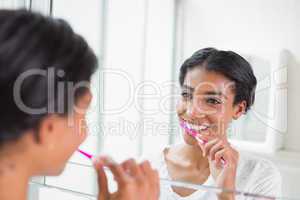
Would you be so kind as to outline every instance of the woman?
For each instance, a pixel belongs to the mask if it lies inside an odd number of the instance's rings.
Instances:
[[[95,55],[82,37],[76,34],[66,22],[50,18],[23,10],[14,11],[0,10],[0,87],[1,94],[0,105],[1,109],[0,122],[0,200],[26,200],[29,179],[33,176],[54,175],[59,175],[70,157],[86,137],[87,131],[83,129],[86,111],[90,103],[92,96],[88,86],[92,74],[96,69],[97,64]],[[106,157],[95,159],[95,167],[98,173],[99,189],[99,200],[136,200],[145,199],[152,200],[157,199],[159,189],[157,172],[151,168],[148,162],[138,164],[133,160],[129,160],[119,165]],[[110,195],[107,187],[107,180],[102,166],[110,168],[118,184],[118,191]]]
[[[179,79],[182,90],[181,99],[177,108],[177,112],[180,124],[183,129],[183,134],[184,144],[176,145],[164,149],[163,153],[155,164],[159,170],[160,178],[171,178],[172,180],[183,181],[196,184],[210,185],[231,190],[238,190],[258,194],[273,196],[280,196],[281,186],[281,179],[278,170],[269,162],[264,160],[240,153],[233,147],[229,143],[226,136],[226,132],[232,120],[236,120],[248,111],[254,102],[255,95],[256,79],[249,63],[239,55],[231,51],[222,51],[212,48],[205,48],[196,52],[182,64],[180,71]],[[233,194],[224,192],[216,196],[204,191],[196,191],[185,188],[162,186],[161,191],[162,195],[161,199],[179,200],[214,199],[226,200],[239,199]]]

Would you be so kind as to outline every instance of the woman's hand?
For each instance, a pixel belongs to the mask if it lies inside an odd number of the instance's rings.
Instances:
[[[94,161],[94,165],[97,172],[98,176],[99,191],[98,200],[139,200],[143,199],[148,200],[157,200],[159,197],[159,179],[158,172],[152,169],[149,162],[145,161],[140,164],[138,164],[132,159],[126,161],[121,164],[118,164],[112,160],[106,157],[100,157]],[[118,186],[118,190],[114,193],[110,193],[108,189],[108,184],[107,177],[104,170],[104,166],[110,169]]]
[[[196,138],[200,139],[199,145],[203,153],[203,156],[208,158],[211,173],[217,185],[216,186],[221,188],[225,188],[231,190],[235,190],[235,180],[237,168],[239,157],[239,153],[235,149],[231,147],[226,137],[222,136],[215,136],[199,134]],[[225,193],[218,196],[220,200],[229,200],[235,199],[234,194],[230,193]]]

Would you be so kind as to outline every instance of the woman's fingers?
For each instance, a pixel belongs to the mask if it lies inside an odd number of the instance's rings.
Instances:
[[[122,167],[124,171],[128,174],[132,176],[130,169],[130,162],[131,161],[127,160],[122,163],[121,164]]]
[[[215,157],[216,153],[222,150],[226,147],[230,147],[230,146],[226,139],[218,137],[217,138],[212,136],[202,135],[198,135],[197,137],[198,141],[208,141],[205,143],[199,142],[199,146],[200,146],[203,153],[203,156],[207,156],[210,160],[215,160]],[[221,158],[223,161],[220,161],[224,163],[224,159],[224,158],[225,157]]]
[[[97,179],[99,187],[99,191],[98,200],[105,200],[109,199],[109,197],[110,193],[109,193],[107,177],[104,170],[103,165],[99,159],[95,159],[93,162],[95,170],[96,170],[97,174]]]
[[[148,180],[150,180],[150,184],[152,185],[158,183],[159,181],[158,172],[156,170],[152,169],[152,168],[149,161],[143,161],[140,165],[143,173]]]
[[[157,200],[159,197],[159,176],[157,171],[152,169],[151,165],[150,165],[149,161],[145,161],[139,164],[133,159],[129,159],[122,163],[122,166],[125,172],[129,174],[131,182],[127,182],[128,187],[130,185],[132,186],[130,187],[119,188],[125,193],[131,193],[131,195],[134,195],[143,196],[145,200]],[[126,188],[130,188],[135,191],[126,191]]]
[[[223,141],[219,141],[213,146],[212,146],[209,152],[209,157],[211,160],[215,160],[215,154],[219,151],[225,148],[224,147]]]
[[[147,200],[157,200],[159,197],[159,177],[157,171],[153,170],[149,162],[145,161],[140,164],[136,163],[134,159],[127,160],[121,164],[118,164],[111,159],[107,157],[99,157],[94,163],[98,175],[99,189],[99,193],[98,200],[103,200],[114,199],[118,197],[117,199],[128,199],[135,200],[146,199],[143,197],[147,197]],[[110,169],[118,185],[118,189],[115,193],[111,194],[108,188],[107,178],[103,167],[105,166]]]
[[[149,162],[150,161],[143,161],[140,165],[141,169],[143,173],[146,177],[152,178],[152,171],[153,171]]]
[[[207,140],[209,141],[203,144],[199,143],[201,144],[199,144],[202,150],[203,156],[207,156],[210,151],[210,149],[220,140],[217,138],[209,140]],[[203,137],[199,137],[200,139]],[[203,142],[203,139],[202,140]]]
[[[143,178],[143,175],[142,170],[139,165],[138,165],[134,159],[130,159],[130,166],[129,164],[130,169],[132,172],[133,176],[139,179],[139,178]]]
[[[158,199],[159,195],[159,176],[157,171],[153,169],[152,168],[149,162],[150,161],[143,161],[140,165],[140,166],[145,177],[148,182],[147,186],[153,190],[151,195],[149,194],[150,199]]]
[[[110,158],[108,157],[100,157],[100,161],[102,162],[104,166],[108,167],[112,173],[116,181],[117,181],[118,187],[121,186],[121,187],[126,184],[129,180],[130,178],[128,174],[126,172],[121,165],[118,164]]]
[[[215,161],[217,166],[222,166],[222,160],[221,162],[222,158],[225,158],[226,156],[227,149],[225,148],[223,148],[223,149],[217,152],[216,151],[215,157]]]

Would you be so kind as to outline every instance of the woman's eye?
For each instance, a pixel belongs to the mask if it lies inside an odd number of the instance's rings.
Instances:
[[[192,99],[192,95],[186,92],[182,92],[181,95],[183,98],[183,99],[187,100]]]
[[[207,98],[206,102],[210,104],[217,105],[217,104],[221,104],[221,101],[217,99],[211,98]]]

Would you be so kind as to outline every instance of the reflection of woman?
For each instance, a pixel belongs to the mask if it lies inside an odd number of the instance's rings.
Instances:
[[[61,173],[67,161],[86,137],[86,130],[82,129],[86,112],[91,100],[91,94],[88,87],[82,87],[74,91],[72,85],[76,88],[79,83],[89,83],[92,74],[96,68],[96,57],[82,37],[74,33],[66,22],[45,17],[22,10],[14,11],[0,10],[0,89],[1,93],[0,104],[1,113],[0,118],[0,200],[25,200],[29,178],[37,175],[57,175]],[[95,160],[95,166],[97,170],[100,188],[99,200],[140,200],[147,196],[149,200],[154,200],[158,198],[159,188],[157,172],[150,167],[149,162],[144,162],[137,165],[134,160],[129,160],[119,165],[107,158],[102,157]],[[108,193],[107,180],[103,169],[104,165],[110,168],[118,184],[118,191],[113,194]],[[24,80],[18,87],[18,80]],[[48,111],[40,110],[47,107]],[[80,176],[76,181],[80,182]]]
[[[280,174],[272,164],[268,161],[240,153],[233,147],[229,143],[226,136],[226,131],[231,121],[237,119],[248,111],[254,102],[256,79],[248,62],[237,54],[231,51],[220,51],[213,48],[207,48],[197,51],[181,65],[179,81],[182,89],[181,98],[177,108],[178,117],[181,124],[184,129],[183,133],[184,143],[179,145],[175,145],[164,149],[163,154],[156,164],[159,170],[161,177],[198,184],[210,185],[230,189],[237,189],[243,191],[259,194],[275,196],[280,195],[281,189],[281,181]],[[185,199],[183,200],[213,199],[217,198],[212,196],[204,191],[196,191],[185,188],[162,186],[161,191],[162,195],[162,199]],[[239,199],[228,193],[218,194],[218,199]],[[191,136],[191,133],[196,133],[197,140]]]

